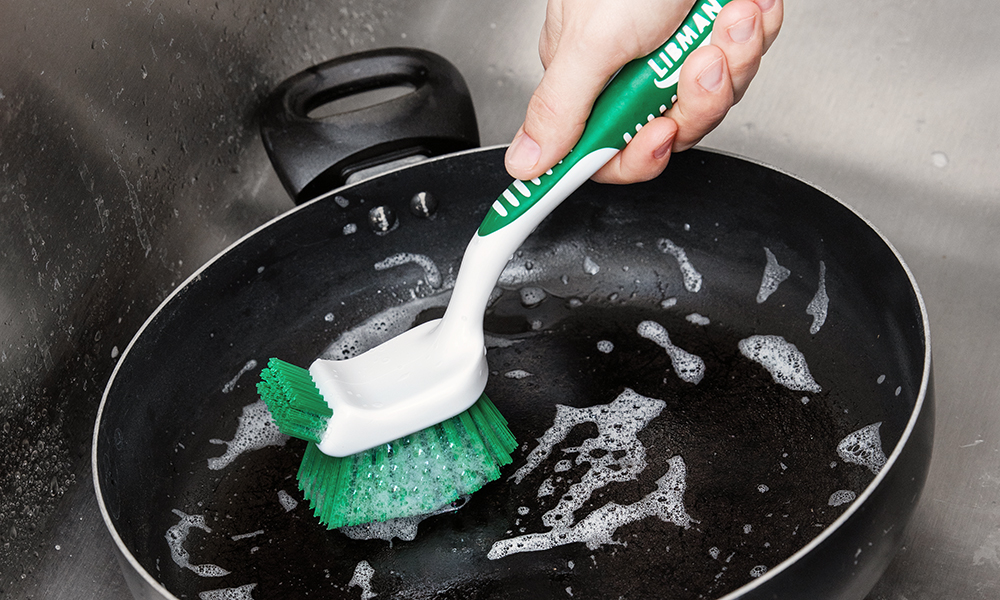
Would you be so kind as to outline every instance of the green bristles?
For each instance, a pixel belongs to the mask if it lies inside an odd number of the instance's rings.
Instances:
[[[342,458],[329,456],[321,452],[315,444],[308,444],[298,474],[299,485],[315,514],[329,529],[352,525],[430,513],[500,477],[500,467],[512,461],[510,454],[517,446],[505,420],[484,393],[471,408],[459,415],[432,427],[358,454]]]
[[[308,370],[272,357],[261,373],[261,380],[257,385],[259,395],[266,404],[280,431],[284,434],[315,443],[320,441],[329,419],[333,413],[318,390]]]

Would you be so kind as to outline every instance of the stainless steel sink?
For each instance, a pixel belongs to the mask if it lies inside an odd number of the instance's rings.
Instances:
[[[129,598],[108,534],[99,516],[90,481],[89,444],[96,407],[116,359],[149,313],[187,275],[239,236],[292,206],[264,156],[253,113],[272,85],[307,66],[348,52],[391,45],[417,46],[438,52],[460,67],[474,95],[484,145],[509,142],[542,71],[535,50],[545,6],[541,1],[475,2],[452,0],[339,0],[331,2],[131,0],[81,3],[10,0],[0,20],[0,391],[0,594],[15,598]],[[994,598],[1000,587],[1000,344],[995,333],[1000,323],[1000,181],[996,99],[1000,94],[1000,68],[991,50],[1000,5],[991,0],[972,0],[957,10],[944,0],[882,2],[801,0],[788,3],[785,27],[746,98],[704,145],[756,158],[812,182],[858,209],[895,243],[915,273],[929,307],[935,349],[938,420],[934,463],[906,544],[871,598]]]

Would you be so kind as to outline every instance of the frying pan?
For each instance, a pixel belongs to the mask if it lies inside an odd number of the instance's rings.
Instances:
[[[479,141],[462,76],[435,54],[392,48],[334,60],[283,83],[263,108],[263,139],[284,185],[302,204],[245,236],[194,274],[151,316],[124,352],[106,389],[95,428],[93,458],[96,492],[133,594],[138,598],[863,598],[894,555],[923,485],[931,452],[933,417],[928,319],[913,277],[889,242],[847,206],[787,174],[732,156],[697,149],[678,154],[659,178],[625,187],[587,183],[545,221],[510,260],[485,317],[491,375],[487,390],[522,444],[500,480],[434,515],[378,527],[326,531],[311,514],[296,488],[295,474],[303,445],[276,434],[255,394],[257,373],[271,355],[305,365],[317,356],[348,356],[442,312],[466,242],[507,180],[501,147],[454,151]],[[345,95],[401,83],[413,89],[399,98],[322,121],[307,116],[320,104]],[[439,153],[443,155],[321,191],[378,159]],[[767,366],[766,351],[740,350],[763,338],[779,344],[773,355],[798,365],[798,374]],[[681,377],[692,355],[705,366],[700,381]],[[358,122],[364,125],[364,147],[341,137]],[[441,106],[449,120],[442,136],[432,132]],[[411,123],[406,130],[379,127],[386,122]]]

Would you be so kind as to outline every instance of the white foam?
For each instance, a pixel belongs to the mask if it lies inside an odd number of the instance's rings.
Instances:
[[[668,472],[657,480],[657,489],[634,504],[622,506],[612,501],[596,509],[578,522],[556,523],[549,532],[527,534],[495,542],[488,553],[488,559],[495,560],[516,553],[546,550],[571,543],[584,543],[591,551],[605,544],[615,544],[614,535],[620,527],[653,516],[687,529],[692,521],[684,508],[683,497],[686,487],[686,466],[680,455],[670,458]]]
[[[546,292],[542,289],[538,287],[530,287],[522,287],[519,291],[519,293],[522,305],[529,309],[540,304],[547,296]]]
[[[515,369],[504,373],[504,377],[511,379],[518,379],[518,380],[534,376],[533,374],[527,371],[520,369]]]
[[[254,537],[261,535],[265,533],[263,529],[260,529],[250,533],[234,535],[230,537],[233,541],[237,541]]]
[[[408,330],[421,312],[428,309],[446,306],[449,298],[448,294],[441,293],[417,299],[402,305],[388,308],[367,319],[360,324],[340,334],[318,357],[330,360],[344,360],[358,355]]]
[[[738,345],[741,353],[747,358],[762,365],[771,375],[775,382],[795,391],[821,392],[822,388],[817,384],[811,375],[804,356],[794,344],[786,341],[783,337],[774,335],[755,335],[740,341]]]
[[[391,543],[393,539],[399,539],[405,541],[412,541],[416,538],[419,523],[430,515],[418,515],[393,519],[382,522],[374,522],[351,526],[342,527],[338,530],[348,537],[355,540],[365,540],[380,539]]]
[[[701,381],[705,373],[705,364],[701,358],[673,345],[665,328],[656,322],[647,320],[640,323],[637,328],[637,332],[640,336],[652,341],[664,349],[670,358],[675,372],[685,382],[697,384]]]
[[[660,304],[661,308],[668,309],[674,307],[677,303],[677,297],[670,297],[661,301]]]
[[[372,591],[371,580],[375,572],[371,566],[367,561],[363,560],[357,564],[351,580],[348,584],[348,588],[357,586],[361,588],[361,600],[369,600],[378,595]]]
[[[684,319],[693,324],[701,326],[706,326],[710,324],[710,319],[696,312],[689,314]]]
[[[780,284],[790,276],[791,271],[778,263],[776,258],[769,248],[765,247],[766,263],[759,290],[757,294],[756,300],[758,304],[765,302],[769,296],[775,292]]]
[[[238,427],[233,439],[229,441],[214,439],[209,441],[216,444],[225,444],[228,448],[222,456],[208,459],[208,468],[212,470],[220,470],[228,466],[242,453],[259,449],[269,446],[280,446],[285,444],[288,438],[279,431],[263,401],[258,401],[244,407],[241,415],[238,419]]]
[[[204,564],[191,564],[190,555],[183,545],[187,538],[192,528],[200,529],[208,533],[212,531],[207,525],[203,515],[188,515],[177,509],[171,511],[180,518],[179,523],[167,529],[165,537],[169,545],[172,559],[179,567],[188,569],[202,577],[221,577],[231,573],[215,564],[208,563]]]
[[[768,570],[767,566],[763,565],[757,565],[751,569],[750,574],[751,578],[758,578],[764,575]]]
[[[594,492],[613,482],[635,480],[646,467],[645,449],[636,435],[665,408],[665,402],[644,396],[626,388],[611,404],[582,408],[557,405],[554,423],[539,439],[539,445],[529,453],[525,464],[511,477],[517,484],[547,460],[555,446],[564,440],[573,428],[584,423],[597,424],[597,435],[586,440],[578,447],[563,449],[564,453],[577,455],[575,460],[561,459],[552,469],[559,473],[573,465],[589,465],[588,471],[561,496],[557,505],[542,515],[542,522],[551,531],[524,535],[496,542],[488,554],[489,559],[497,559],[512,553],[542,550],[569,543],[582,542],[592,549],[613,542],[613,534],[623,525],[654,515],[665,521],[687,527],[691,521],[683,507],[683,496],[686,486],[686,468],[680,456],[671,457],[669,471],[657,481],[657,489],[636,503],[626,507],[610,501],[576,522],[575,513],[589,501]],[[556,495],[552,476],[543,482],[538,491],[538,497]]]
[[[824,261],[820,261],[819,279],[818,288],[814,296],[808,305],[805,312],[814,318],[810,328],[810,333],[814,335],[819,332],[827,317],[828,312],[829,298],[826,291],[825,280],[826,269]]]
[[[286,512],[290,512],[296,508],[299,502],[284,490],[280,490],[277,492],[278,500],[279,502]]]
[[[583,269],[587,274],[592,275],[596,275],[600,271],[601,267],[589,256],[585,256],[583,264]]]
[[[887,460],[882,448],[880,434],[880,427],[883,422],[877,422],[851,433],[838,443],[837,452],[842,460],[869,468],[874,474],[878,473]]]
[[[357,232],[357,225],[354,223],[345,224],[342,230],[343,235],[348,236],[346,235],[351,235]]]
[[[397,253],[382,260],[374,265],[374,268],[379,271],[385,270],[405,264],[416,264],[424,270],[426,283],[433,288],[440,288],[442,284],[442,279],[439,270],[434,261],[425,255],[412,253]]]
[[[694,267],[689,260],[684,249],[678,246],[668,239],[665,238],[658,241],[658,246],[663,253],[670,254],[677,260],[683,278],[685,289],[690,292],[696,293],[700,290],[702,283],[702,276]]]
[[[828,505],[835,507],[854,501],[856,498],[856,493],[849,490],[838,490],[831,495],[828,501]]]
[[[605,354],[610,354],[614,349],[614,345],[612,341],[606,340],[600,340],[597,344],[597,350]]]
[[[220,589],[200,592],[198,596],[200,600],[253,600],[251,592],[256,586],[256,582],[239,587]]]
[[[248,372],[257,367],[258,364],[256,360],[250,359],[233,378],[223,386],[222,391],[224,393],[230,393],[235,387],[239,379]]]

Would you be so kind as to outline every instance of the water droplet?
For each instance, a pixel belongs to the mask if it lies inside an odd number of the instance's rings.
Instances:
[[[387,206],[382,205],[374,208],[369,211],[368,216],[369,224],[373,231],[378,234],[383,234],[387,233],[393,229],[398,225],[398,220],[394,210]]]
[[[436,211],[438,207],[438,203],[436,198],[428,192],[419,192],[410,199],[410,209],[417,217],[427,218],[433,215]]]

